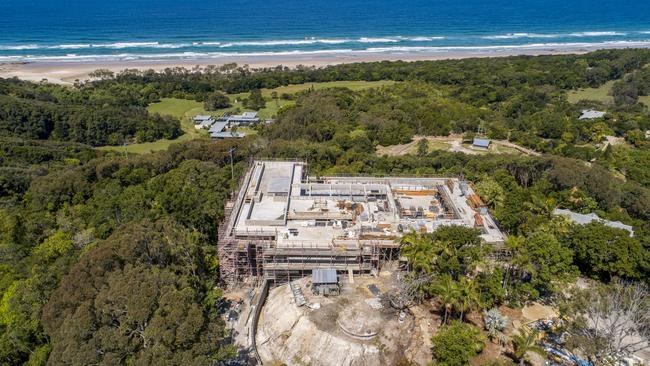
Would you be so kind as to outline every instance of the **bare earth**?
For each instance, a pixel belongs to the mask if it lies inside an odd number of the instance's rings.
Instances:
[[[414,136],[412,142],[405,144],[386,146],[378,146],[376,151],[377,155],[400,156],[410,154],[415,154],[417,150],[417,144],[422,139],[426,139],[429,143],[430,150],[445,150],[453,152],[461,152],[466,154],[475,155],[490,153],[502,154],[507,153],[516,153],[534,156],[540,156],[538,152],[532,150],[505,140],[492,140],[492,145],[489,150],[478,149],[463,145],[461,135],[450,135],[448,136]]]
[[[310,290],[307,277],[297,281],[306,297],[307,305],[298,308],[293,302],[293,295],[287,285],[272,289],[262,312],[258,326],[257,341],[258,351],[265,364],[308,365],[393,365],[407,360],[419,364],[425,364],[431,360],[430,344],[431,326],[434,320],[426,320],[431,316],[427,311],[417,308],[402,321],[398,320],[399,312],[374,297],[367,287],[370,283],[376,285],[382,292],[389,291],[391,281],[389,272],[382,272],[379,277],[356,277],[353,284],[344,279],[342,296],[326,297],[313,295]]]

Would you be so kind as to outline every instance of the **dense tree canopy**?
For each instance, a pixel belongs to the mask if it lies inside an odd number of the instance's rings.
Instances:
[[[447,366],[460,366],[467,365],[470,359],[482,351],[484,344],[484,340],[477,327],[459,322],[455,322],[450,325],[443,328],[432,338],[434,359],[436,360],[436,365]]]
[[[224,327],[212,304],[202,304],[206,291],[203,282],[210,272],[196,235],[171,221],[164,220],[154,223],[130,224],[122,227],[120,231],[87,251],[62,279],[43,310],[43,325],[53,344],[48,362],[55,364],[113,364],[122,363],[145,364],[188,364],[205,365],[231,354],[224,346]]]
[[[225,108],[229,108],[231,106],[229,98],[221,92],[217,91],[207,96],[204,102],[204,109],[208,111],[212,111]]]
[[[179,121],[173,117],[148,114],[142,105],[132,100],[124,100],[114,96],[106,90],[90,92],[84,90],[68,89],[46,85],[37,85],[24,83],[13,80],[0,80],[0,136],[20,137],[26,139],[48,139],[83,143],[96,146],[109,144],[116,145],[131,139],[143,142],[166,138],[175,138],[181,134]]]
[[[214,245],[215,226],[222,214],[224,199],[231,186],[229,167],[223,169],[231,145],[197,141],[156,154],[129,158],[96,156],[88,161],[87,150],[73,150],[70,145],[61,144],[59,153],[42,160],[52,170],[29,176],[27,189],[12,192],[12,199],[0,211],[0,292],[0,350],[3,362],[18,364],[28,361],[39,365],[47,359],[53,364],[127,363],[146,364],[202,364],[232,356],[232,349],[222,340],[225,335],[218,307],[220,292],[215,286],[217,279],[216,249]],[[16,153],[16,160],[7,159],[5,163],[24,164],[24,158]],[[76,159],[76,163],[65,163],[58,160]],[[53,145],[43,145],[47,148],[58,150]],[[236,153],[236,163],[243,157]],[[236,165],[238,174],[244,166]]]

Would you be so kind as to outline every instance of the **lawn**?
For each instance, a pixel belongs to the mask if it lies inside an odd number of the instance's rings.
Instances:
[[[607,104],[613,102],[613,98],[609,93],[612,87],[616,80],[611,80],[597,88],[588,88],[571,91],[567,95],[569,103],[576,103],[582,100],[593,100],[601,102]]]
[[[300,84],[294,84],[286,86],[282,86],[274,89],[262,89],[263,96],[270,98],[271,92],[276,91],[280,95],[284,93],[292,94],[306,90],[312,87],[316,90],[325,88],[342,87],[357,91],[360,90],[379,87],[386,85],[391,85],[395,83],[395,81],[385,80],[380,81],[344,81],[324,82]]]
[[[170,98],[163,98],[160,102],[154,103],[148,106],[149,113],[158,113],[162,115],[170,115],[179,118],[181,122],[181,127],[184,134],[173,140],[163,139],[152,142],[133,144],[125,146],[108,146],[100,147],[99,150],[133,153],[147,153],[166,149],[172,144],[186,141],[197,138],[208,138],[207,130],[196,130],[192,121],[192,117],[198,114],[211,114],[203,109],[203,103],[189,100]]]
[[[248,93],[241,93],[237,94],[227,94],[231,103],[231,107],[210,112],[205,112],[205,114],[210,114],[219,116],[226,112],[238,112],[251,111],[243,106],[242,100],[248,97]],[[282,106],[294,104],[294,101],[290,101],[278,99],[277,101],[270,100],[266,102],[266,106],[258,111],[258,114],[261,119],[270,119],[275,117]],[[266,99],[270,99],[270,96],[265,96]]]
[[[150,104],[147,108],[150,113],[157,113],[163,115],[170,115],[182,119],[187,116],[188,111],[194,110],[194,109],[203,111],[203,104],[199,102],[192,100],[168,98],[164,98],[159,102]]]

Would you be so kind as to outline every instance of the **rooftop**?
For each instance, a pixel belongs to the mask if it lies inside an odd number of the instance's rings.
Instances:
[[[601,118],[605,116],[606,112],[593,110],[594,109],[587,109],[581,111],[581,115],[578,119],[594,119]]]
[[[474,194],[470,186],[461,191],[458,179],[448,178],[387,177],[383,178],[363,177],[309,177],[305,175],[305,163],[280,161],[256,161],[253,166],[248,183],[241,188],[242,202],[233,212],[236,216],[232,227],[235,236],[250,237],[258,236],[273,237],[277,247],[320,247],[343,246],[363,240],[392,242],[406,231],[431,232],[444,225],[460,225],[479,228],[486,242],[503,242],[503,237],[494,220],[487,211],[479,212],[469,204],[469,196]]]
[[[210,127],[209,132],[212,133],[216,133],[224,131],[227,125],[227,122],[216,122]]]
[[[629,232],[631,237],[635,234],[632,226],[624,224],[618,221],[611,221],[602,219],[594,213],[584,214],[577,213],[569,210],[556,208],[553,212],[554,215],[559,216],[565,216],[575,223],[582,225],[585,225],[595,221],[599,222],[606,226],[619,229],[625,230]]]
[[[258,122],[259,120],[258,115],[257,117],[257,112],[245,112],[239,115],[231,115],[227,113],[220,117],[219,120],[220,121],[232,123],[236,123],[243,122],[241,123],[252,122]]]
[[[488,139],[474,138],[473,141],[473,146],[488,148],[491,142],[492,141]]]
[[[331,284],[339,282],[337,278],[337,273],[335,269],[312,269],[312,284]]]
[[[212,119],[212,116],[208,115],[196,115],[193,119],[194,121],[198,121],[198,122],[210,119]]]
[[[213,138],[217,139],[234,138],[242,138],[246,136],[246,133],[227,131],[222,131],[220,132],[210,132],[210,137]]]

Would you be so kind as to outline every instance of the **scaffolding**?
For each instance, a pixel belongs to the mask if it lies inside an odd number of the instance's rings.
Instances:
[[[245,240],[225,238],[218,245],[219,250],[221,274],[221,280],[231,286],[235,286],[246,278],[253,278],[257,281],[267,278],[272,281],[274,285],[287,283],[309,274],[313,269],[326,268],[334,269],[341,273],[351,272],[358,274],[370,273],[379,270],[383,263],[399,258],[399,246],[395,243],[388,244],[382,241],[355,241],[354,245],[333,245],[326,247],[301,244],[293,246],[278,247],[274,240]]]
[[[245,192],[251,180],[252,171],[248,170],[246,174],[239,179],[238,184],[239,190],[233,193],[225,205],[224,214],[224,218],[218,226],[217,233],[217,252],[219,259],[220,280],[226,283],[231,284],[236,283],[241,274],[239,265],[242,261],[239,249],[240,245],[232,234],[235,222],[245,196]]]

